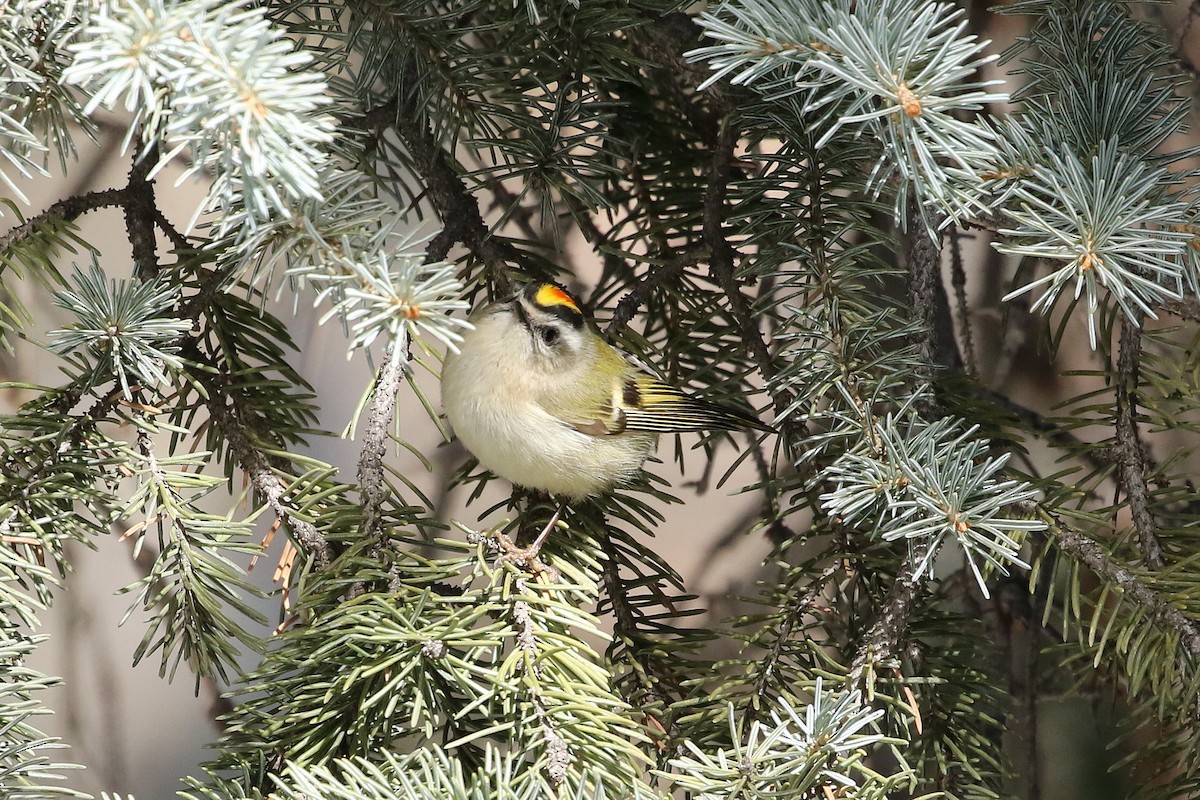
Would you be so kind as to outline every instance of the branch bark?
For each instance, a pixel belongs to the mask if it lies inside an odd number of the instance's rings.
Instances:
[[[153,182],[147,178],[158,158],[158,147],[154,146],[140,156],[136,154],[129,174],[124,211],[127,235],[131,246],[135,275],[140,280],[152,280],[158,276],[157,247],[155,229],[157,208]]]
[[[1179,634],[1180,642],[1195,662],[1200,661],[1200,624],[1186,615],[1172,599],[1150,585],[1130,568],[1110,556],[1098,542],[1072,529],[1051,511],[1041,506],[1035,506],[1036,514],[1046,523],[1058,549],[1070,556],[1107,581],[1120,587],[1127,596],[1145,608],[1156,623]]]
[[[44,211],[16,226],[0,237],[0,250],[8,250],[23,243],[39,232],[42,227],[49,223],[57,221],[72,221],[91,211],[125,204],[130,194],[128,187],[118,189],[109,189],[66,198],[53,204]]]
[[[306,553],[310,554],[319,568],[327,567],[332,557],[331,547],[325,538],[311,523],[296,516],[284,500],[288,489],[274,472],[274,467],[287,468],[286,460],[279,459],[273,464],[250,439],[246,433],[237,407],[226,403],[227,394],[210,382],[209,400],[207,405],[213,424],[218,426],[239,466],[247,473],[253,487],[280,520],[290,528],[295,539]]]
[[[1120,338],[1116,380],[1116,444],[1114,450],[1119,485],[1128,498],[1132,519],[1146,563],[1159,569],[1165,565],[1163,550],[1156,533],[1156,525],[1150,510],[1150,492],[1146,478],[1147,452],[1140,438],[1136,419],[1137,391],[1142,342],[1142,332],[1140,321],[1124,316]]]
[[[861,681],[868,663],[890,659],[895,656],[908,629],[909,621],[916,600],[924,583],[924,577],[917,569],[925,560],[931,545],[928,541],[917,541],[912,546],[897,575],[882,609],[860,644],[851,665],[849,681],[852,685]]]
[[[358,477],[364,512],[363,536],[370,540],[377,540],[381,547],[386,543],[386,537],[381,535],[381,508],[387,493],[384,478],[384,463],[388,433],[395,415],[396,399],[405,372],[407,339],[403,337],[388,344],[373,389],[373,395],[367,411],[367,418],[358,465]]]
[[[428,126],[418,123],[415,109],[400,109],[396,103],[392,123],[413,158],[415,167],[425,183],[429,199],[443,223],[443,230],[431,239],[426,252],[428,262],[440,261],[446,258],[454,244],[460,243],[487,268],[501,294],[511,291],[511,281],[508,275],[508,263],[520,261],[520,255],[512,246],[494,238],[483,220],[478,203],[454,168],[451,159],[440,146]]]

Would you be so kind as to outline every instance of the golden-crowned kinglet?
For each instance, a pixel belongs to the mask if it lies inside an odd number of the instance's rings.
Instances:
[[[535,554],[567,502],[599,494],[632,479],[655,448],[659,434],[718,429],[754,428],[769,431],[773,429],[746,414],[692,396],[654,377],[626,359],[592,328],[574,297],[557,284],[530,283],[512,299],[485,306],[470,317],[475,328],[465,334],[458,353],[447,354],[441,379],[443,408],[457,436],[488,470],[520,486],[547,492],[564,501],[530,551]]]

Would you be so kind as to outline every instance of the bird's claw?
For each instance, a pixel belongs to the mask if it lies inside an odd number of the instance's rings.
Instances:
[[[538,556],[541,548],[539,541],[528,547],[521,547],[516,544],[511,537],[500,531],[494,531],[493,536],[501,553],[501,559],[528,570],[536,575],[547,573],[553,576],[557,574],[556,570],[541,560]]]

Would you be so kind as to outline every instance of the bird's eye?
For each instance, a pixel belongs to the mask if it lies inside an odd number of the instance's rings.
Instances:
[[[547,326],[540,328],[540,335],[544,343],[548,346],[553,346],[559,341],[560,333],[557,328]]]

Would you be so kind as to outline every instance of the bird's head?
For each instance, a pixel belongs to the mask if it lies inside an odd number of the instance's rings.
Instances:
[[[520,291],[511,302],[511,312],[529,340],[529,350],[535,359],[543,359],[552,363],[560,363],[582,352],[588,343],[591,332],[587,329],[586,320],[579,301],[559,285],[548,282],[535,282],[529,284]]]

